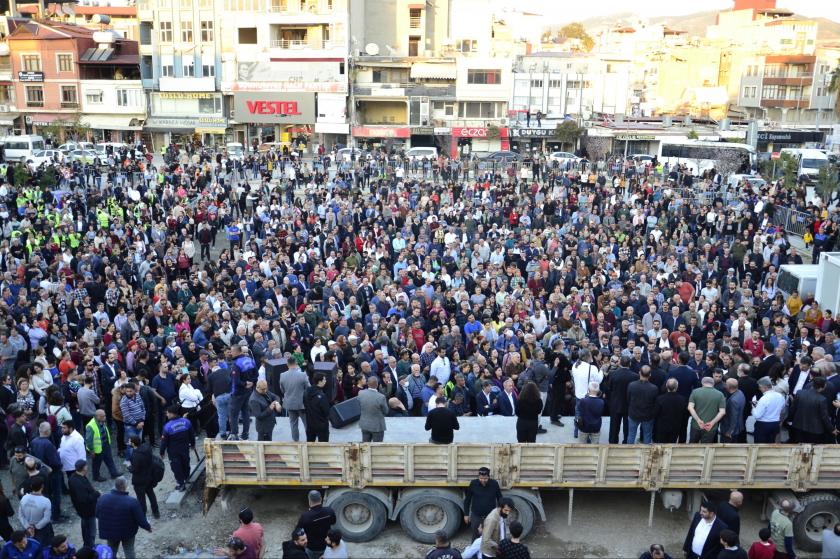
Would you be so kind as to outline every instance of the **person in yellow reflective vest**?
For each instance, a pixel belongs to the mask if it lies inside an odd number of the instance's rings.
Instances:
[[[109,225],[110,216],[109,216],[108,212],[101,208],[96,212],[100,228],[104,229],[108,229]]]

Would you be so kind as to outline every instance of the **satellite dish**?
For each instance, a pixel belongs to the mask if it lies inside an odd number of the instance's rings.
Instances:
[[[365,53],[370,56],[374,56],[378,55],[380,51],[379,46],[375,43],[368,43],[365,47]]]

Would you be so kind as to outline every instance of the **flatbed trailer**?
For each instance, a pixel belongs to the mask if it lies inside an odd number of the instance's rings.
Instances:
[[[307,443],[205,440],[206,472],[206,507],[210,504],[219,488],[230,486],[253,486],[326,489],[325,503],[336,509],[338,525],[348,541],[363,542],[375,538],[384,528],[387,520],[399,520],[404,530],[419,542],[432,543],[437,529],[453,534],[461,525],[463,514],[463,490],[477,475],[478,468],[486,466],[515,505],[514,514],[529,533],[537,519],[545,521],[541,491],[569,490],[569,521],[571,525],[574,489],[644,490],[651,493],[651,516],[656,493],[665,492],[671,502],[678,491],[761,490],[773,499],[790,498],[798,505],[794,523],[798,547],[807,550],[819,549],[822,529],[840,520],[840,499],[834,491],[840,487],[840,445],[776,445],[754,444],[698,445],[614,445],[498,443],[490,444],[456,443],[445,445],[418,443]]]

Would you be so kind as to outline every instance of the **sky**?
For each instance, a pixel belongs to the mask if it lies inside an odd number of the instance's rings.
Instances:
[[[523,8],[525,3],[530,8],[543,14],[552,22],[561,22],[578,21],[592,17],[604,16],[630,11],[642,17],[649,17],[675,15],[684,15],[701,11],[730,9],[735,3],[731,0],[707,0],[701,3],[669,0],[635,0],[631,2],[612,0],[590,0],[586,2],[574,2],[570,0],[521,0],[515,3]],[[799,14],[811,17],[823,17],[840,22],[840,3],[835,0],[778,0],[777,7],[795,10]]]

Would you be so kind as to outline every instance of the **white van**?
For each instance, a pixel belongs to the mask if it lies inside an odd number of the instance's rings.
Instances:
[[[797,173],[797,177],[811,183],[815,182],[818,178],[820,169],[827,167],[830,163],[827,155],[824,151],[816,149],[804,149],[786,148],[781,150],[781,153],[788,153],[798,159],[799,165]]]
[[[405,153],[407,160],[412,161],[416,159],[421,160],[424,158],[431,160],[438,158],[438,152],[436,147],[415,147],[408,150]]]
[[[226,144],[226,149],[228,153],[228,158],[233,161],[240,161],[244,159],[245,155],[244,147],[242,143],[235,142],[231,142]]]
[[[0,141],[3,146],[3,154],[6,161],[25,161],[32,156],[34,152],[45,150],[45,143],[43,137],[36,135],[20,135],[18,136],[8,136]]]

